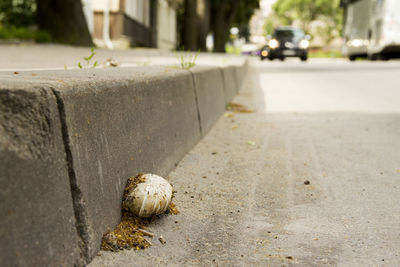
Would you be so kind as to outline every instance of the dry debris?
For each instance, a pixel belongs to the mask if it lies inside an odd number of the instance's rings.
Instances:
[[[175,204],[171,202],[168,209],[167,210],[167,214],[174,215],[176,215],[180,213]]]
[[[130,212],[123,212],[121,221],[115,229],[111,232],[106,233],[103,237],[101,245],[101,249],[115,252],[119,250],[126,249],[143,249],[151,246],[151,242],[146,239],[142,230],[144,228],[146,228],[150,221],[145,219],[141,219],[133,216]]]
[[[234,114],[233,113],[225,112],[224,115],[226,118],[233,118],[234,116]]]
[[[249,109],[245,106],[241,104],[235,103],[230,103],[226,106],[226,110],[229,111],[231,111],[237,113],[252,113],[255,111],[250,109]]]
[[[119,65],[119,63],[115,60],[112,58],[108,58],[105,63],[106,67],[118,67]]]
[[[152,238],[154,234],[148,230],[148,225],[156,218],[139,218],[133,215],[129,210],[125,202],[126,197],[130,191],[134,189],[139,183],[145,182],[145,178],[142,173],[140,173],[134,177],[129,178],[124,193],[122,205],[122,216],[121,221],[114,230],[106,233],[103,236],[101,244],[101,249],[103,250],[115,252],[125,249],[137,249],[135,250],[144,249],[153,245],[145,236]],[[171,202],[167,211],[168,214],[178,214],[179,212],[175,204]]]
[[[161,244],[166,244],[166,241],[164,237],[162,235],[161,237],[160,235],[159,240]]]
[[[247,141],[247,145],[248,144],[252,146],[256,145],[256,142],[251,140]]]
[[[293,256],[287,256],[276,254],[268,254],[267,256],[270,258],[274,258],[282,260],[295,260]]]
[[[143,233],[143,235],[151,237],[155,236],[154,235],[154,234],[150,232],[143,229],[138,229],[139,232]]]

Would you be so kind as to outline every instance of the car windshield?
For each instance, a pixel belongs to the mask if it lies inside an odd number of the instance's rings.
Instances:
[[[299,30],[276,30],[273,37],[281,39],[298,38],[302,38],[304,35],[303,31]]]

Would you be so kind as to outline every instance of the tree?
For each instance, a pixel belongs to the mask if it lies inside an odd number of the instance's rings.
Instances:
[[[212,23],[212,30],[214,34],[214,52],[225,52],[225,44],[228,39],[229,35],[230,28],[235,24],[239,26],[244,23],[248,24],[248,22],[255,9],[259,7],[259,0],[213,0],[211,5]]]
[[[341,13],[336,14],[341,17],[339,17],[335,19],[325,16],[321,17],[320,21],[324,22],[322,26],[317,26],[316,29],[316,34],[323,40],[326,45],[330,44],[335,38],[341,34],[341,30],[343,26],[343,22]]]
[[[211,11],[210,6],[211,5],[210,0],[197,0],[197,15],[198,23],[197,27],[198,31],[198,49],[202,51],[207,51],[206,42],[207,35],[209,34],[210,28]]]
[[[246,37],[248,34],[248,23],[253,12],[259,5],[259,0],[186,0],[182,8],[178,9],[178,21],[183,21],[183,26],[180,30],[181,34],[180,38],[181,44],[185,49],[192,50],[206,50],[206,37],[211,31],[214,35],[214,52],[225,52],[225,44],[229,37],[229,31],[232,26],[236,26],[241,29],[240,34]]]
[[[311,31],[310,27],[312,22],[317,21],[323,22],[325,26],[318,28],[317,32],[328,44],[340,32],[342,25],[342,19],[340,5],[340,0],[278,0],[273,6],[273,16],[277,16],[279,18],[279,22],[284,25],[291,25],[296,21],[300,23],[303,29],[307,32]]]
[[[183,39],[183,48],[189,50],[194,51],[198,49],[198,33],[197,29],[198,20],[196,12],[197,6],[197,0],[185,0],[184,5],[184,16]]]
[[[23,0],[19,1],[7,0],[0,0],[0,23],[6,26],[24,27],[33,25],[35,22],[35,15],[36,7],[35,0]]]
[[[255,9],[259,7],[259,1],[255,0],[247,0],[243,1],[239,1],[239,8],[237,13],[235,17],[234,16],[233,26],[235,26],[239,28],[239,37],[244,37],[247,41],[249,38],[250,34],[249,21],[253,14]]]
[[[272,35],[275,28],[278,26],[277,19],[270,15],[270,16],[266,18],[264,25],[264,33],[267,35]]]
[[[214,52],[225,52],[225,44],[228,39],[229,35],[229,31],[239,7],[239,1],[218,0],[214,0],[211,7],[212,21],[212,29],[214,36]]]
[[[84,16],[81,0],[65,0],[61,1],[47,0],[36,0],[37,6],[37,22],[40,30],[48,31],[52,37],[53,41],[74,45],[89,46],[93,45],[91,36],[89,32],[86,20]]]
[[[183,9],[178,10],[178,21],[183,21],[181,44],[183,48],[188,50],[195,51],[199,50],[203,51],[207,51],[206,43],[206,39],[210,29],[210,0],[185,0]],[[183,11],[180,15],[179,13]],[[184,17],[180,19],[179,17]]]

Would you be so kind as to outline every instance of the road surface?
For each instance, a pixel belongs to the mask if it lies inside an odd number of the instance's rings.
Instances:
[[[257,111],[223,116],[208,134],[181,162],[169,178],[177,191],[175,201],[181,213],[175,216],[164,216],[150,226],[155,235],[152,241],[155,246],[143,251],[101,252],[89,266],[154,266],[158,265],[233,266],[400,266],[400,64],[396,62],[382,63],[331,61],[323,60],[304,63],[294,60],[285,62],[252,62],[249,80],[235,101]],[[161,234],[167,242],[164,246],[157,239]]]

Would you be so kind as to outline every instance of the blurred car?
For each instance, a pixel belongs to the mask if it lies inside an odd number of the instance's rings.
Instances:
[[[344,9],[345,18],[343,31],[344,37],[344,42],[342,50],[343,54],[353,61],[359,58],[367,58],[371,60],[388,60],[394,58],[400,58],[400,0],[371,1],[373,0],[346,1],[342,0],[341,5]]]
[[[298,28],[289,26],[276,28],[273,35],[268,42],[268,43],[261,51],[260,59],[263,60],[267,58],[270,60],[277,58],[283,61],[287,57],[299,57],[302,61],[306,61],[308,59],[309,35],[305,35],[304,31]]]

